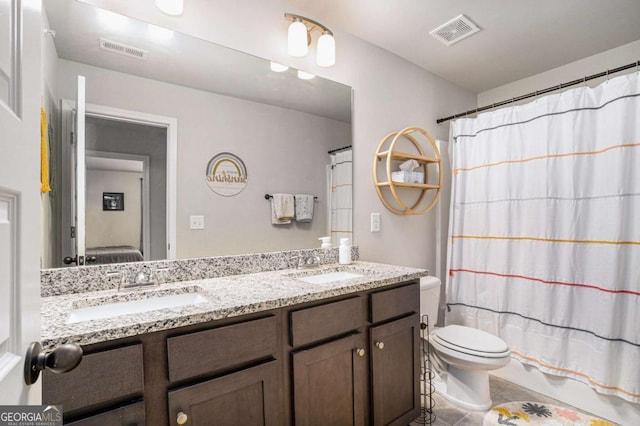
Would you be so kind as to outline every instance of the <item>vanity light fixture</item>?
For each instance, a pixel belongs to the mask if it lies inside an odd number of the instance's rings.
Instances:
[[[315,75],[304,71],[298,70],[297,74],[299,79],[306,80],[310,80],[316,77],[315,76]]]
[[[183,14],[184,7],[183,0],[155,0],[156,7],[164,13],[170,15],[175,16]]]
[[[323,25],[306,17],[288,13],[284,14],[286,20],[292,21],[288,29],[288,52],[291,56],[300,57],[306,56],[308,52],[308,47],[311,43],[311,32],[316,29],[322,33],[317,42],[317,56],[316,61],[319,66],[328,67],[335,65],[335,40],[331,31]]]
[[[275,62],[271,61],[270,64],[270,69],[275,72],[284,72],[288,70],[289,68],[288,66]]]

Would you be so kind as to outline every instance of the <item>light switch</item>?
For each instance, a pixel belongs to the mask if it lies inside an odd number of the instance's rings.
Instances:
[[[371,213],[371,232],[379,232],[380,230],[380,213]]]
[[[204,223],[204,216],[200,215],[193,215],[191,216],[190,217],[190,229],[194,230],[203,229],[205,228]]]

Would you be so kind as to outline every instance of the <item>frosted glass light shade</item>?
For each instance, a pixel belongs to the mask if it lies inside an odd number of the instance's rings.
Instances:
[[[171,15],[182,15],[184,8],[183,0],[155,0],[156,7],[166,14]]]
[[[303,80],[309,80],[315,78],[315,75],[304,71],[298,70],[298,78],[302,79]]]
[[[283,72],[288,70],[289,68],[288,66],[271,61],[270,64],[270,69],[275,72]]]
[[[317,42],[317,63],[319,66],[328,67],[335,65],[335,39],[330,33],[326,32],[321,35]]]
[[[288,52],[291,56],[300,57],[304,57],[308,53],[307,34],[307,29],[304,23],[298,20],[294,20],[290,25],[288,29]]]

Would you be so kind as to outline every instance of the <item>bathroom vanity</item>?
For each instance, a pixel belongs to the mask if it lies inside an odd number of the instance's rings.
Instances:
[[[112,290],[68,294],[43,298],[43,321],[57,318],[58,326],[48,327],[49,335],[44,335],[44,346],[52,347],[65,343],[79,343],[84,349],[83,360],[75,370],[65,374],[45,372],[43,380],[43,404],[63,404],[66,424],[83,425],[212,425],[311,425],[315,424],[366,425],[405,425],[419,416],[420,347],[419,342],[419,277],[426,275],[424,270],[363,262],[357,262],[347,267],[328,265],[307,272],[292,269],[238,275],[162,285],[162,290],[187,289],[203,295],[207,301],[180,307],[67,324],[69,313],[92,298],[121,297]],[[127,297],[140,297],[141,291],[126,291]],[[302,281],[313,277],[320,277],[320,283]],[[341,277],[338,281],[321,281]]]

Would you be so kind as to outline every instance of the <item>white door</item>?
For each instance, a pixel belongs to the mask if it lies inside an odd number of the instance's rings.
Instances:
[[[85,210],[86,188],[86,168],[85,145],[85,76],[78,76],[77,82],[76,105],[74,127],[74,140],[75,176],[75,189],[74,193],[75,199],[75,252],[77,265],[85,265]]]
[[[63,208],[62,223],[63,236],[62,243],[62,254],[65,264],[72,266],[84,264],[86,248],[85,214],[86,184],[85,129],[86,113],[85,90],[86,80],[84,76],[78,76],[76,98],[75,102],[66,100],[61,101],[62,131],[62,174],[61,191]],[[73,260],[77,263],[67,263],[72,261]]]
[[[39,196],[40,156],[40,130],[39,126],[42,82],[40,52],[42,40],[42,15],[40,2],[32,0],[0,0],[0,280],[0,405],[31,404],[40,404],[41,392],[40,385],[26,386],[23,377],[24,355],[30,342],[40,340],[40,281],[39,277],[40,239],[40,200]]]

